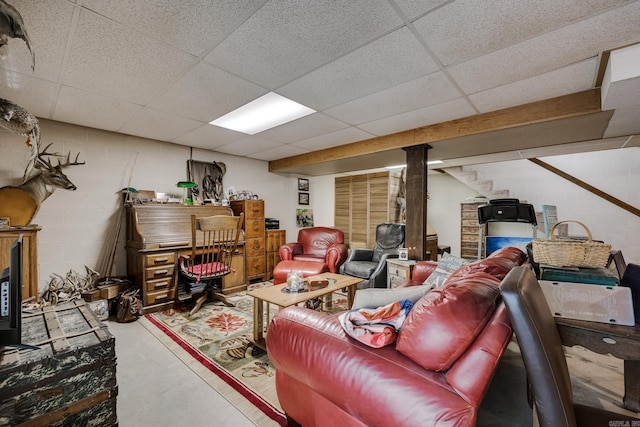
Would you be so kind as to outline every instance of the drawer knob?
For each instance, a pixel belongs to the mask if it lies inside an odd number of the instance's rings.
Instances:
[[[154,271],[154,274],[155,276],[160,275],[164,275],[168,273],[168,270],[164,269],[165,270],[160,270]]]
[[[164,263],[168,262],[168,258],[166,257],[162,258],[155,258],[153,262],[157,264]]]

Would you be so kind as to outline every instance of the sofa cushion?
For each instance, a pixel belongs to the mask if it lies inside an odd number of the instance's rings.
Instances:
[[[365,279],[368,279],[376,269],[378,266],[378,262],[368,261],[353,261],[351,262],[347,262],[343,264],[343,270],[342,274]]]
[[[517,252],[512,252],[512,256],[489,257],[463,266],[453,273],[445,283],[455,279],[474,275],[479,272],[487,273],[495,277],[501,281],[511,269],[521,264],[526,257],[523,252],[518,249],[516,250],[522,254],[522,259],[518,256]]]
[[[474,341],[494,313],[499,295],[500,280],[488,274],[480,272],[471,277],[463,277],[449,281],[446,286],[432,290],[417,302],[409,314],[397,339],[396,349],[410,359],[426,369],[440,371],[449,369]]]
[[[450,276],[462,266],[468,264],[470,261],[445,253],[438,262],[435,269],[426,279],[423,283],[431,286],[435,288],[442,286]]]
[[[356,291],[353,304],[351,309],[370,308],[375,308],[383,306],[399,300],[405,299],[415,304],[421,297],[431,290],[430,286],[425,285],[403,288],[388,289],[378,288],[372,288],[360,289]]]

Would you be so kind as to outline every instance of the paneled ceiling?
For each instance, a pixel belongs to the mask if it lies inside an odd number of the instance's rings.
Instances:
[[[318,154],[333,147],[593,89],[599,85],[598,74],[607,51],[640,42],[640,0],[540,0],[534,1],[498,0],[180,0],[6,0],[21,13],[35,52],[35,71],[31,70],[30,55],[22,39],[10,39],[8,57],[0,62],[0,95],[22,106],[38,117],[268,161],[303,155],[317,160],[296,168],[282,168],[280,172],[323,174],[378,167],[404,161],[402,149],[331,161],[318,160]],[[634,104],[580,117],[433,142],[433,155],[452,165],[598,149],[638,146],[640,127],[640,106]],[[311,115],[252,136],[212,126],[208,122],[272,90],[318,111]]]

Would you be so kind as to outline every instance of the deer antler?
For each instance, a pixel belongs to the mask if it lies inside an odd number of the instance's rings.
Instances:
[[[37,157],[35,167],[41,170],[53,170],[54,168],[47,156],[53,156],[60,157],[60,154],[56,152],[52,153],[47,152],[47,148],[48,150],[53,143],[49,143],[44,149],[40,151]]]
[[[70,157],[71,153],[69,152],[66,157],[66,162],[62,165],[58,159],[58,167],[63,168],[68,166],[77,165],[83,165],[85,164],[84,160],[83,162],[78,162],[79,154],[81,153],[77,153],[73,162],[70,162]]]
[[[78,152],[73,162],[70,161],[71,151],[67,154],[65,163],[61,163],[58,158],[58,165],[54,167],[48,157],[44,156],[54,156],[59,158],[64,156],[59,154],[58,152],[52,153],[46,152],[53,143],[50,143],[39,153],[36,165],[37,168],[43,170],[48,170],[50,171],[56,168],[63,168],[68,166],[77,165],[82,165],[86,162],[78,162],[79,154]]]

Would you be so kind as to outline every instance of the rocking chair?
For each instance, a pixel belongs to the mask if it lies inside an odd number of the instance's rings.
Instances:
[[[229,306],[233,306],[221,291],[221,278],[231,273],[235,273],[231,265],[232,259],[235,253],[241,231],[243,213],[239,216],[218,215],[201,218],[191,215],[192,241],[192,248],[191,255],[180,256],[179,260],[180,266],[180,272],[187,280],[192,281],[196,284],[205,283],[203,293],[197,300],[190,314],[194,315],[210,297],[220,300]]]

